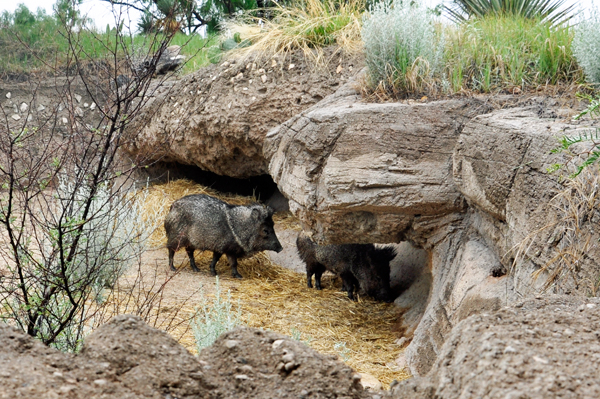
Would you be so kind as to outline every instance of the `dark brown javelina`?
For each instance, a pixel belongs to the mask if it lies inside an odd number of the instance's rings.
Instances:
[[[377,248],[372,244],[317,245],[304,233],[300,233],[297,239],[297,247],[301,258],[306,264],[307,279],[308,287],[312,289],[312,276],[315,275],[315,287],[321,290],[321,275],[328,270],[341,277],[343,284],[342,290],[348,292],[349,299],[354,299],[353,292],[357,289],[378,300],[389,302],[393,301],[390,289],[390,262],[396,255],[395,249],[391,247]]]
[[[213,257],[210,267],[211,274],[216,275],[215,265],[222,255],[226,254],[231,268],[233,277],[242,278],[237,269],[237,259],[249,256],[259,251],[268,250],[279,252],[283,249],[275,234],[272,209],[260,204],[254,204],[246,206],[233,206],[213,197],[201,194],[196,194],[183,197],[173,203],[167,216],[164,224],[167,236],[167,246],[169,253],[169,267],[174,270],[173,259],[175,252],[180,248],[184,247],[187,251],[192,269],[198,271],[193,256],[195,249],[213,251]]]

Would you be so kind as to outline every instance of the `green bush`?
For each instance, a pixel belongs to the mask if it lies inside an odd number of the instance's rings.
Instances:
[[[224,299],[221,292],[218,276],[216,279],[216,287],[214,299],[211,303],[203,296],[195,317],[192,322],[192,330],[195,338],[198,351],[213,344],[220,335],[242,324],[241,319],[241,309],[238,303],[238,310],[234,312],[231,300],[231,294],[228,290],[227,295]]]
[[[421,84],[434,76],[440,66],[443,44],[443,39],[434,26],[434,15],[427,10],[418,0],[411,2],[399,0],[395,0],[391,3],[385,2],[377,3],[363,21],[361,35],[364,42],[366,64],[368,68],[368,85],[373,89],[378,87],[387,91],[414,91],[419,90]]]
[[[465,89],[486,92],[496,89],[508,87],[518,87],[525,88],[539,85],[576,82],[582,77],[571,52],[572,30],[567,26],[553,26],[549,23],[517,16],[501,16],[491,15],[487,17],[474,19],[447,30],[447,45],[445,53],[445,67],[443,76],[454,92]]]
[[[589,18],[582,21],[575,27],[575,35],[572,46],[574,55],[577,61],[582,68],[589,83],[600,83],[600,13],[597,9],[593,9]]]

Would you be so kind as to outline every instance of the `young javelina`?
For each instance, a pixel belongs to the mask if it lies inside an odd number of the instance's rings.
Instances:
[[[175,252],[180,248],[185,247],[189,257],[191,266],[194,271],[199,271],[195,263],[193,254],[195,250],[208,250],[213,252],[213,258],[210,267],[211,274],[216,275],[215,265],[222,255],[226,254],[234,277],[239,278],[243,277],[237,272],[237,259],[249,256],[259,251],[268,250],[279,252],[283,249],[275,234],[271,208],[258,204],[254,204],[246,206],[234,206],[212,197],[201,194],[196,194],[183,197],[173,203],[167,216],[164,224],[167,236],[167,246],[169,253],[169,267],[174,270],[173,259]]]
[[[322,246],[315,243],[304,233],[300,233],[297,239],[297,247],[301,258],[306,264],[307,279],[308,287],[312,289],[312,276],[315,275],[315,287],[321,290],[321,275],[328,270],[340,276],[343,283],[342,290],[348,292],[348,297],[354,300],[353,292],[356,288],[378,300],[389,302],[393,301],[390,289],[390,262],[396,255],[394,247],[375,248],[373,244],[354,244],[328,245]]]

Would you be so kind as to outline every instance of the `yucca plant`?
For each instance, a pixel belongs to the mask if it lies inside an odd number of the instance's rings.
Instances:
[[[456,22],[463,22],[470,18],[480,18],[491,14],[502,15],[512,15],[519,16],[530,19],[538,19],[553,24],[561,24],[567,21],[573,17],[572,13],[575,8],[576,4],[573,4],[563,9],[566,0],[454,0],[450,6],[444,6],[444,10],[450,18]]]

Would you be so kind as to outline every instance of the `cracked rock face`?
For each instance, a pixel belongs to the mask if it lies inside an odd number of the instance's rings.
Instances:
[[[299,53],[280,58],[232,60],[204,68],[175,82],[170,82],[158,90],[157,95],[128,129],[136,134],[127,145],[127,151],[134,156],[151,154],[151,159],[197,166],[204,170],[231,177],[246,178],[268,173],[262,150],[264,137],[269,130],[315,104],[334,92],[361,68],[362,60],[328,48],[325,55],[329,61],[326,67],[317,68]]]
[[[562,158],[549,152],[557,146],[557,136],[576,133],[580,126],[544,116],[560,114],[564,111],[540,113],[540,104],[494,110],[483,101],[475,99],[458,99],[421,103],[368,104],[362,102],[352,85],[348,84],[320,103],[273,129],[267,135],[264,150],[270,173],[281,191],[290,201],[290,208],[316,240],[322,243],[384,243],[406,241],[429,252],[428,269],[424,275],[431,282],[408,290],[395,301],[400,306],[420,309],[420,317],[413,311],[407,312],[406,329],[415,333],[405,353],[406,362],[414,375],[424,375],[430,371],[453,326],[470,315],[499,309],[523,295],[527,296],[543,290],[545,282],[556,273],[562,278],[550,286],[553,292],[594,294],[594,288],[583,282],[598,280],[599,246],[588,246],[581,266],[568,273],[559,269],[545,268],[561,247],[561,236],[552,229],[541,229],[563,218],[551,201],[564,187],[557,176],[547,174],[547,168]],[[593,215],[583,219],[581,228],[589,232],[590,242],[598,242],[599,235],[592,227]],[[527,247],[527,256],[517,256],[518,248],[528,236],[536,238]],[[417,297],[428,305],[417,307]]]
[[[596,298],[577,298],[565,296],[551,296],[543,298],[520,302],[496,312],[471,316],[455,326],[441,349],[438,359],[427,377],[416,378],[402,382],[391,390],[390,398],[433,399],[443,399],[469,397],[488,398],[600,398],[600,344],[598,340],[598,332],[600,328],[600,301]]]

